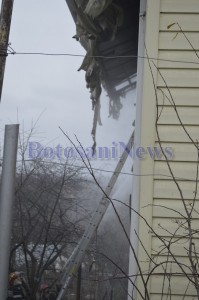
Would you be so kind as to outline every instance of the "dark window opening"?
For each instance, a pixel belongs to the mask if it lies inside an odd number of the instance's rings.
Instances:
[[[87,86],[90,90],[93,107],[97,104],[101,93],[101,84],[105,89],[110,99],[109,110],[109,115],[118,120],[122,106],[120,98],[125,98],[126,94],[136,86],[137,61],[138,39],[139,16],[140,0],[108,0],[103,4],[97,1],[87,0],[66,0],[67,3],[77,27],[77,33],[74,37],[78,40],[87,51],[87,57],[80,68],[86,71],[86,78]],[[94,9],[95,5],[104,6],[102,11]],[[95,62],[92,61],[91,57],[95,57]],[[90,7],[88,9],[88,3]]]
[[[135,87],[135,76],[137,72],[137,60],[138,40],[139,14],[140,0],[115,0],[113,2],[122,7],[124,15],[124,20],[122,26],[118,28],[117,34],[115,40],[102,42],[99,45],[99,51],[100,55],[104,56],[108,56],[117,57],[114,59],[103,59],[101,63],[102,65],[103,76],[105,83],[106,88],[110,98],[124,97],[127,92]]]

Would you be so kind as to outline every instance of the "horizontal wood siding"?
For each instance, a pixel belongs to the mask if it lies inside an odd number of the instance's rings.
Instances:
[[[157,293],[161,294],[162,292],[162,287],[164,288],[163,291],[163,293],[167,294],[169,293],[169,289],[171,289],[172,299],[176,299],[174,295],[178,294],[185,295],[193,296],[193,290],[192,285],[188,285],[187,279],[185,277],[179,276],[173,276],[171,281],[170,283],[164,278],[160,276],[154,276],[152,277],[151,286],[151,292],[153,293]]]
[[[158,104],[160,105],[164,104],[164,106],[170,105],[184,106],[188,107],[193,106],[198,107],[199,101],[199,88],[197,87],[192,88],[180,87],[175,87],[177,88],[170,87],[169,90],[165,87],[157,90],[158,98]]]
[[[177,188],[176,183],[172,180],[155,180],[154,183],[154,198],[173,199],[181,199],[181,195],[179,189]],[[193,200],[194,196],[194,192],[196,188],[196,186],[195,182],[190,182],[186,180],[182,181],[178,181],[178,182],[180,189],[182,192],[184,199]],[[198,199],[199,201],[199,195],[198,193],[196,199]],[[186,174],[181,174],[184,175],[185,179],[186,178]],[[198,189],[199,187],[199,182],[198,184]],[[165,167],[166,169],[166,164]]]
[[[160,267],[156,268],[157,275],[152,276],[151,285],[151,300],[170,299],[167,295],[171,290],[172,300],[180,300],[185,295],[185,299],[196,299],[196,292],[192,284],[189,283],[181,268],[176,263],[171,254],[168,257],[168,250],[167,246],[170,242],[170,247],[171,251],[183,267],[183,271],[190,272],[190,262],[188,258],[188,252],[189,246],[188,239],[182,237],[188,233],[187,224],[184,217],[186,213],[192,211],[193,204],[195,205],[192,215],[192,230],[199,230],[199,192],[195,196],[195,192],[199,187],[199,183],[196,184],[197,179],[197,169],[198,153],[196,145],[199,140],[199,58],[196,56],[199,55],[199,0],[161,0],[161,4],[159,34],[159,46],[158,59],[153,61],[158,71],[157,81],[155,82],[157,89],[156,105],[158,110],[158,117],[155,122],[157,127],[155,147],[160,148],[159,142],[161,142],[162,150],[169,146],[172,150],[173,156],[169,158],[167,163],[164,155],[153,157],[154,161],[154,189],[152,219],[152,229],[151,233],[152,241],[152,254],[154,262],[161,263]],[[193,242],[199,254],[199,234],[195,233]],[[168,281],[168,277],[160,274],[165,272],[174,272],[175,274]],[[175,183],[172,177],[172,175],[177,179]],[[152,262],[151,268],[156,265]],[[167,259],[171,262],[166,264]],[[164,239],[158,238],[158,235]],[[164,294],[163,298],[160,296]],[[170,167],[169,171],[168,162]]]
[[[171,248],[172,253],[178,253],[179,258],[179,262],[182,263],[184,262],[186,267],[188,264],[187,250],[189,246],[187,239],[183,238],[185,239],[174,238],[172,241]],[[165,258],[165,245],[169,243],[169,239],[166,239],[165,237],[165,241],[159,241],[161,240],[154,236],[152,238],[153,256],[155,261],[158,262],[163,261]],[[199,246],[199,239],[195,239],[195,243],[198,248]],[[159,254],[161,255],[156,255]]]
[[[189,126],[187,126],[184,128],[180,125],[166,125],[168,126],[163,125],[159,125],[158,128],[159,136],[161,141],[164,142],[170,143],[171,142],[182,143],[186,143],[184,142],[191,143],[190,138],[195,141],[199,140],[199,131],[198,127],[193,125]],[[158,137],[156,137],[157,142],[158,141]]]
[[[160,50],[159,53],[158,67],[164,69],[164,68],[169,69],[174,69],[172,68],[179,69],[199,69],[199,63],[198,59],[196,55],[193,51],[188,51],[168,50]]]
[[[196,181],[197,179],[197,161],[195,162],[187,162],[186,164],[182,161],[178,161],[174,162],[171,160],[170,159],[169,164],[175,177],[179,180],[189,180]],[[165,161],[157,161],[155,164],[155,169],[154,171],[155,175],[155,179],[171,180],[172,178],[169,168],[165,168]],[[186,173],[186,177],[185,175]]]
[[[186,31],[193,32],[198,32],[199,24],[199,19],[197,14],[180,14],[182,13],[168,14],[162,13],[160,17],[160,30],[163,31],[167,31],[169,25],[173,24],[169,29],[169,31],[179,31],[179,30],[181,26],[182,30],[188,32]],[[180,27],[178,26],[179,23]]]
[[[199,74],[198,70],[192,69],[161,69],[159,70],[158,81],[158,87],[165,87],[165,83],[168,87],[185,87],[192,88],[199,87]],[[166,80],[166,84],[165,82]]]
[[[186,234],[188,234],[188,229],[185,229],[183,225],[182,227],[181,224],[182,224],[180,219],[183,219],[179,217],[180,218],[154,218],[153,221],[153,227],[156,233],[157,234],[163,236],[168,236],[168,234],[172,235],[175,234],[175,237],[180,237]],[[198,228],[198,219],[196,220],[192,220],[192,228],[193,230],[197,230]]]
[[[151,294],[151,296],[150,300],[160,300],[160,296],[159,294]],[[198,298],[196,295],[195,297],[186,295],[186,298],[184,299],[189,300],[197,300]],[[175,300],[182,300],[182,296],[178,295],[175,295]],[[163,295],[163,298],[162,296],[161,300],[168,300],[168,296],[167,295]]]
[[[161,12],[166,13],[183,13],[187,14],[192,13],[199,13],[199,11],[198,0],[165,0],[161,1]]]
[[[160,32],[159,37],[159,49],[162,50],[179,50],[177,51],[186,50],[191,51],[190,45],[188,41],[187,41],[182,33],[177,32],[173,32],[167,31],[169,32]],[[196,32],[189,32],[188,35],[189,40],[192,44],[196,51],[197,50],[198,52],[199,48],[199,44],[198,33]]]
[[[176,111],[174,108],[174,106],[166,106],[162,105],[158,107],[159,114],[159,118],[158,123],[161,124],[177,125],[181,124],[181,121],[185,126],[192,125],[199,125],[199,106],[193,107],[188,106],[186,107],[176,107]]]
[[[185,216],[185,208],[180,199],[169,199],[156,198],[155,200],[154,198],[153,215],[156,218],[180,218],[182,215]],[[195,205],[195,209],[192,215],[192,217],[197,219],[198,217],[199,205],[199,201],[196,201]],[[189,212],[192,208],[190,201],[185,199],[185,203],[186,207],[187,208]]]
[[[175,141],[171,143],[172,142],[166,142],[166,141],[161,143],[164,152],[167,147],[170,147],[168,148],[172,149],[172,157],[170,160],[170,161],[175,162],[184,163],[185,160],[188,164],[188,162],[192,162],[196,163],[198,159],[198,153],[196,147],[193,147],[192,143],[186,142],[188,143],[184,143],[182,142],[176,143]],[[165,158],[163,154],[155,157],[157,161],[165,160]],[[160,150],[160,146],[158,142],[156,142],[155,147],[159,150]],[[165,172],[167,170],[166,168]]]

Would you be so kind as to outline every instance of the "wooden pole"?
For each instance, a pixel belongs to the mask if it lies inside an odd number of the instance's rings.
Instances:
[[[8,46],[10,29],[12,15],[13,5],[14,0],[2,0],[1,12],[0,19],[0,102],[1,100],[2,93],[5,67],[7,54],[7,50]]]

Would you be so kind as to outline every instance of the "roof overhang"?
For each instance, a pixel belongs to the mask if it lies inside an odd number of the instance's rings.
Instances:
[[[125,96],[128,91],[134,88],[136,83],[135,76],[137,72],[137,60],[138,38],[139,14],[140,0],[102,0],[98,1],[94,0],[65,0],[76,24],[77,31],[75,37],[82,45],[86,49],[87,54],[79,70],[81,69],[85,70],[87,86],[90,90],[94,109],[99,103],[99,98],[101,91],[101,84],[104,86],[110,99],[109,112],[113,118],[118,118],[122,106],[120,98]],[[95,135],[96,124],[99,113],[95,112],[93,135]]]

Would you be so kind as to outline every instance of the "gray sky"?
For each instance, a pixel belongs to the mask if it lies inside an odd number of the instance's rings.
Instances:
[[[68,142],[58,128],[60,125],[72,138],[75,133],[85,147],[92,146],[93,141],[90,133],[92,128],[93,115],[89,92],[86,88],[84,77],[84,71],[76,72],[83,59],[82,57],[50,56],[10,55],[7,59],[0,113],[0,122],[1,134],[5,124],[18,123],[28,131],[31,127],[32,121],[35,122],[40,117],[37,126],[37,134],[31,140],[41,142],[45,145],[54,147],[58,144],[63,145]],[[75,41],[72,37],[75,33],[75,25],[64,0],[15,0],[11,27],[10,40],[12,48],[17,52],[39,52],[85,54],[84,50],[79,43]],[[133,104],[135,101],[135,91],[122,101],[124,106],[122,110],[120,119],[117,121],[108,118],[108,99],[105,92],[102,94],[101,101],[102,104],[101,115],[103,126],[98,126],[96,139],[99,146],[111,146],[113,141],[117,142],[120,141],[127,142],[132,130],[132,123],[135,113],[135,108]]]

